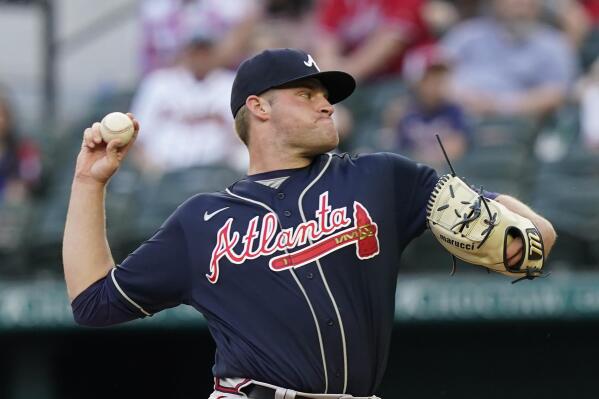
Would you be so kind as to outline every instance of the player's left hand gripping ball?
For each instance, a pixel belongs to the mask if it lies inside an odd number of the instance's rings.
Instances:
[[[107,143],[115,139],[119,139],[120,143],[120,146],[124,146],[128,144],[132,137],[135,130],[134,123],[128,115],[120,112],[113,112],[106,115],[102,120],[100,126],[100,130],[103,140]]]
[[[427,221],[430,229],[440,243],[454,256],[469,263],[482,266],[499,273],[520,279],[531,279],[541,276],[544,263],[544,245],[540,232],[530,220],[515,213],[496,201],[485,198],[459,178],[448,174],[441,177],[430,198],[427,210]],[[517,264],[510,266],[507,251],[511,238],[520,237],[523,243],[523,256]]]

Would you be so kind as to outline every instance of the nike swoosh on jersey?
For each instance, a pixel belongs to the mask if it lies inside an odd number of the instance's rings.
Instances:
[[[204,219],[204,221],[208,221],[217,214],[229,208],[230,207],[226,207],[219,209],[210,213],[209,214],[206,210],[203,217]]]

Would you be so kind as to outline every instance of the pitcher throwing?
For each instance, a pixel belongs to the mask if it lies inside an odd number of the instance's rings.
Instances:
[[[355,156],[329,153],[339,144],[333,117],[333,105],[351,95],[356,83],[350,75],[339,71],[320,71],[312,56],[294,49],[267,50],[240,64],[231,93],[231,108],[240,139],[246,144],[251,158],[247,176],[219,192],[195,195],[177,208],[156,233],[119,264],[114,262],[106,238],[104,203],[105,187],[136,139],[119,148],[117,140],[103,144],[97,123],[85,131],[72,188],[63,246],[64,270],[75,319],[82,325],[105,326],[148,316],[183,303],[192,306],[204,315],[217,347],[214,368],[214,392],[210,398],[288,399],[374,397],[385,371],[395,311],[394,301],[398,268],[403,249],[427,228],[427,207],[439,180],[435,170],[390,152]],[[552,224],[510,196],[483,193],[506,209],[528,219],[542,237],[545,258],[556,239]],[[523,239],[515,238],[505,250],[505,267],[517,272],[522,259]],[[445,215],[431,220],[453,228]],[[136,136],[140,126],[131,114]]]

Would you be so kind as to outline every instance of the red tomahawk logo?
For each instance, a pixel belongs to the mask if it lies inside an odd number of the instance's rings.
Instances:
[[[354,201],[354,223],[355,227],[344,230],[336,234],[295,252],[278,256],[271,259],[269,263],[270,268],[275,271],[279,271],[291,268],[299,267],[312,262],[338,249],[356,243],[356,254],[359,259],[368,259],[376,256],[379,252],[378,231],[377,224],[374,223],[365,207],[358,202]]]

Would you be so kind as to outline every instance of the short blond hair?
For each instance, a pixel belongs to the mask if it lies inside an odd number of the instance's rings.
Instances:
[[[247,146],[249,141],[249,113],[247,108],[244,104],[238,111],[235,117],[235,129],[238,136],[243,143]]]

